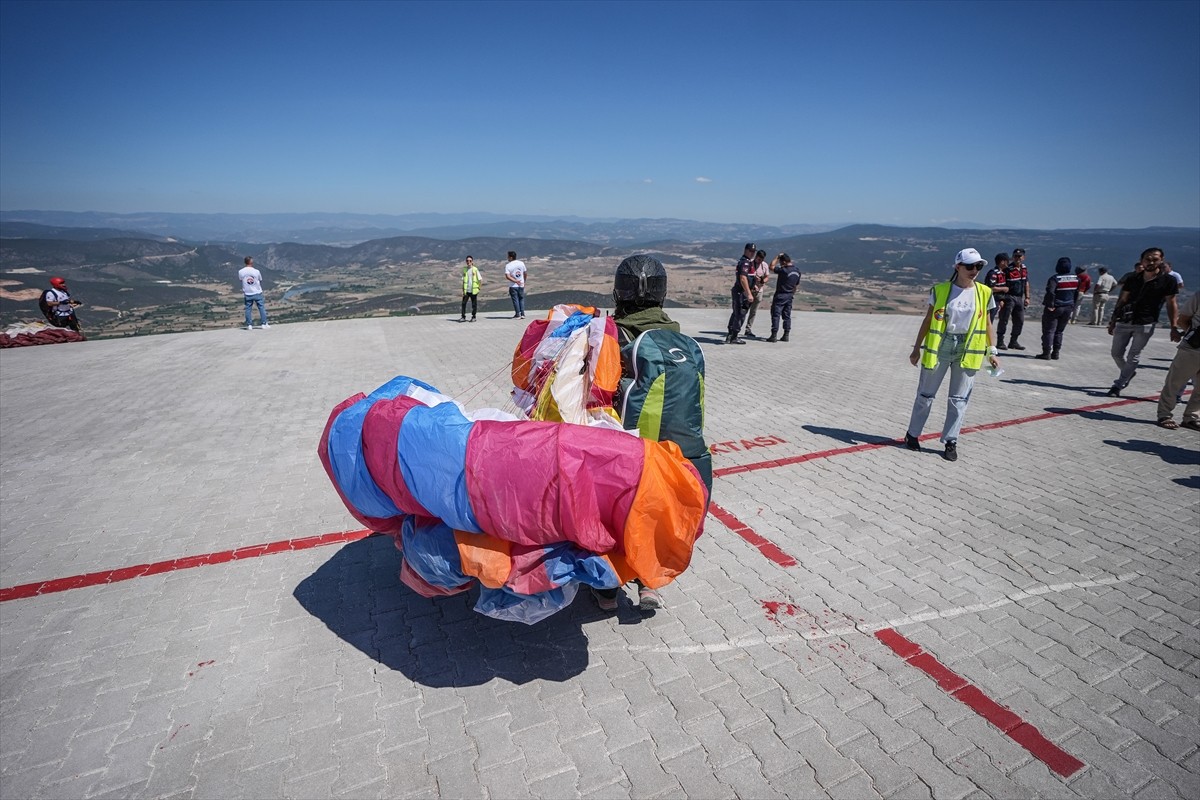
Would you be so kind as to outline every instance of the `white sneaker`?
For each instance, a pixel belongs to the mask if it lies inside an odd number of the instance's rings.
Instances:
[[[261,325],[261,329],[267,329],[270,327],[268,323],[264,323]]]
[[[245,330],[253,330],[253,326],[251,325],[246,325],[245,328]]]

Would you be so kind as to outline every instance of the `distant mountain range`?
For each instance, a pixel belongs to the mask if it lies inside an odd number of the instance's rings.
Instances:
[[[931,283],[949,276],[957,250],[974,246],[991,262],[997,253],[1025,247],[1036,295],[1052,273],[1056,259],[1068,255],[1076,266],[1106,267],[1117,277],[1127,272],[1146,246],[1161,246],[1191,292],[1200,287],[1200,228],[1059,230],[907,228],[857,224],[832,230],[798,232],[766,227],[713,226],[676,220],[584,221],[511,220],[440,226],[439,232],[487,230],[491,234],[452,238],[410,234],[370,239],[343,246],[297,242],[194,238],[167,228],[150,233],[124,226],[133,220],[104,217],[105,227],[77,227],[0,219],[0,324],[28,318],[50,274],[66,276],[74,292],[88,299],[90,318],[99,322],[164,315],[196,325],[221,318],[222,295],[236,292],[236,272],[244,256],[251,255],[271,285],[283,289],[313,281],[343,283],[362,296],[362,313],[373,313],[382,307],[409,309],[444,291],[445,274],[455,275],[468,253],[484,268],[498,270],[509,250],[538,265],[544,291],[581,291],[582,278],[612,269],[625,257],[636,252],[653,253],[685,285],[704,288],[691,303],[723,304],[731,269],[748,239],[772,256],[787,251],[807,275],[839,273],[840,292],[854,287],[856,277],[884,288],[879,295],[918,297]],[[353,302],[330,300],[327,307],[346,314],[358,313]],[[808,285],[818,294],[833,292],[829,280]],[[583,231],[590,239],[550,236],[558,232]],[[720,239],[700,238],[704,232],[725,235]]]
[[[614,264],[633,252],[656,253],[668,266],[683,259],[733,263],[746,239],[752,239],[771,256],[786,251],[808,272],[855,272],[871,278],[924,280],[948,274],[956,251],[967,246],[976,247],[990,262],[996,253],[1025,247],[1034,280],[1048,278],[1058,257],[1069,256],[1076,266],[1106,266],[1118,276],[1129,269],[1145,246],[1160,246],[1191,288],[1200,286],[1200,228],[1060,230],[904,228],[875,225],[854,225],[828,231],[756,237],[741,229],[738,236],[715,241],[674,238],[651,238],[625,243],[638,227],[621,228],[621,223],[585,223],[595,234],[607,229],[611,241],[527,235],[531,232],[550,233],[543,223],[511,221],[486,227],[508,226],[512,235],[482,235],[456,239],[411,235],[373,239],[344,246],[299,243],[195,240],[175,233],[154,235],[112,228],[64,228],[4,220],[0,224],[0,270],[120,267],[159,279],[228,280],[228,266],[251,254],[262,269],[297,274],[344,267],[365,268],[435,262],[460,263],[468,253],[483,261],[502,262],[508,249],[517,251],[521,257],[549,258],[560,264],[592,257],[613,258]]]
[[[71,229],[103,229],[148,237],[173,237],[202,242],[238,242],[256,244],[284,242],[346,246],[376,239],[410,236],[452,240],[476,237],[558,239],[617,245],[631,245],[652,240],[676,240],[690,242],[780,238],[798,234],[833,230],[838,225],[806,225],[771,226],[712,223],[675,219],[585,219],[571,216],[563,217],[519,215],[505,216],[483,212],[452,214],[412,214],[398,215],[337,213],[271,214],[195,214],[171,213],[111,214],[96,212],[75,212],[21,210],[0,212],[0,237],[26,236],[19,224],[30,223],[63,231]]]

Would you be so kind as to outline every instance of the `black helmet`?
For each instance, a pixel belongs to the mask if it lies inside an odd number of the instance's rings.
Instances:
[[[618,308],[639,309],[661,306],[666,298],[667,278],[665,268],[657,259],[650,255],[640,254],[626,258],[617,268],[614,280],[613,296],[615,304]]]

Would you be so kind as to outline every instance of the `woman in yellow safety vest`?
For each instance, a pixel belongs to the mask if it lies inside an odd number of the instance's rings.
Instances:
[[[909,450],[920,451],[919,438],[929,415],[933,401],[947,370],[951,373],[946,417],[940,439],[944,444],[944,458],[949,461],[957,460],[957,441],[971,392],[975,374],[981,368],[986,357],[994,371],[999,369],[995,336],[989,311],[995,307],[992,291],[986,284],[975,282],[979,272],[988,264],[974,248],[966,248],[957,253],[952,280],[933,286],[929,298],[929,308],[923,320],[909,358],[912,364],[921,366],[918,389],[905,438],[905,445]]]

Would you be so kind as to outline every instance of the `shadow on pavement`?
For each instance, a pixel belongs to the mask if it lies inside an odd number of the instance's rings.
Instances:
[[[293,595],[303,608],[326,625],[331,632],[388,668],[399,671],[418,684],[431,687],[479,685],[499,677],[519,685],[535,679],[562,682],[581,674],[588,665],[588,641],[581,626],[609,615],[597,610],[586,588],[581,589],[573,605],[532,626],[495,620],[473,611],[478,589],[448,597],[425,599],[399,582],[401,558],[390,537],[375,535],[346,545],[296,587]],[[618,612],[622,624],[638,623],[642,617],[625,597]]]
[[[1105,386],[1101,387],[1070,385],[1033,380],[1011,378],[1013,379],[1002,379],[1001,383],[1033,386],[1035,387],[1084,392],[1099,396],[1105,396],[1109,386]]]
[[[1117,447],[1127,452],[1143,453],[1160,456],[1164,461],[1170,464],[1187,466],[1191,465],[1200,466],[1200,451],[1193,447],[1184,447],[1156,442],[1140,440],[1131,440],[1124,442],[1112,440],[1104,440],[1105,444]]]
[[[858,432],[845,429],[833,428],[811,425],[802,425],[801,427],[808,432],[827,437],[849,444],[878,444],[893,443],[899,445],[903,443],[897,441],[897,437],[891,437]]]
[[[1154,421],[1115,413],[1107,410],[1094,410],[1080,411],[1072,409],[1057,407],[1046,407],[1046,412],[1065,415],[1071,415],[1092,421],[1105,422],[1120,422],[1140,424],[1154,424]]]

